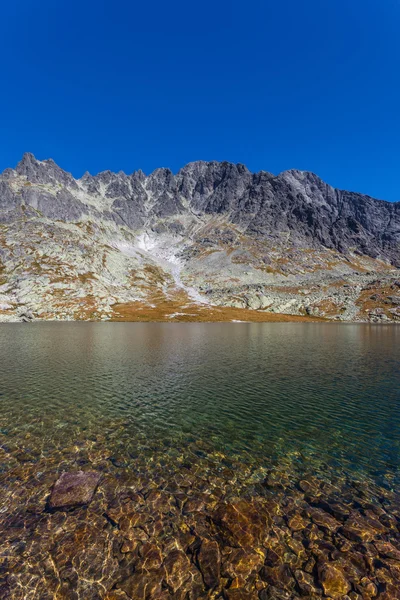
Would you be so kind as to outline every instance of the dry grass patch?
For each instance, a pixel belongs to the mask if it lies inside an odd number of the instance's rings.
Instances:
[[[87,295],[86,297],[75,299],[71,303],[72,310],[75,305],[74,316],[74,320],[82,320],[86,321],[91,320],[99,320],[98,306],[95,297],[91,295]]]
[[[135,322],[230,322],[235,321],[258,322],[307,322],[320,320],[306,316],[296,316],[236,308],[190,304],[176,300],[165,300],[158,303],[153,307],[143,302],[132,302],[121,304],[114,304],[113,309],[112,321]]]
[[[392,319],[393,317],[389,310],[395,307],[387,298],[389,296],[400,296],[400,288],[388,284],[384,285],[380,285],[376,281],[376,285],[372,284],[368,286],[368,289],[363,289],[360,294],[355,304],[359,307],[359,315],[362,317],[367,317],[372,310],[376,309],[383,309],[385,315]]]
[[[346,307],[342,303],[337,304],[332,300],[327,299],[325,300],[321,300],[317,302],[312,305],[313,308],[317,308],[325,317],[331,319],[342,314]]]
[[[79,274],[78,277],[79,281],[84,284],[89,282],[95,279],[95,277],[93,273],[91,272],[86,272],[88,273]]]
[[[0,264],[0,285],[7,283],[6,272],[5,266],[1,263]]]

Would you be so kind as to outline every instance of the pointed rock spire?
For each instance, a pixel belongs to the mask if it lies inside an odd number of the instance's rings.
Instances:
[[[37,160],[33,154],[27,151],[17,165],[16,170],[17,175],[25,176],[29,182],[43,184],[48,183],[50,184],[56,182],[75,189],[77,185],[72,175],[69,173],[63,170],[55,163],[53,159],[49,159],[42,161]]]

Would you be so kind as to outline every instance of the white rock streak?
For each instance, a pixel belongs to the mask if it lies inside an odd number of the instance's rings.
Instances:
[[[146,258],[160,266],[164,270],[170,273],[174,281],[176,287],[183,290],[194,303],[201,304],[209,304],[208,300],[197,291],[194,287],[186,285],[182,280],[181,275],[183,264],[177,255],[177,248],[180,242],[179,238],[168,235],[164,236],[160,234],[156,237],[148,232],[144,232],[137,237],[137,241],[135,245],[119,241],[114,241],[113,246],[117,248],[123,253],[129,256],[133,256],[137,258],[141,256]]]

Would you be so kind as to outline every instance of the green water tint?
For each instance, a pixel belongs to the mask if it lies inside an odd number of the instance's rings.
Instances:
[[[290,452],[299,453],[304,459],[335,464],[335,468],[365,472],[380,477],[399,475],[400,419],[399,327],[316,324],[36,324],[31,327],[3,324],[0,333],[0,389],[1,397],[0,433],[3,443],[21,444],[24,435],[30,433],[34,447],[49,453],[54,444],[67,445],[91,435],[102,435],[109,450],[127,445],[132,450],[142,435],[148,442],[200,439],[229,454],[248,453],[255,462]]]
[[[159,581],[151,577],[155,598],[242,598],[236,588],[251,598],[319,598],[324,592],[322,557],[343,569],[350,593],[356,594],[362,578],[368,579],[383,599],[395,597],[390,586],[397,585],[396,559],[376,547],[377,543],[399,544],[400,404],[399,346],[400,328],[389,326],[318,324],[44,324],[2,326],[0,330],[0,484],[3,490],[0,502],[1,598],[108,598],[142,597],[140,587],[150,577],[140,567],[146,542],[156,546],[167,572]],[[46,508],[51,487],[62,471],[97,470],[103,478],[90,507],[51,513]],[[266,563],[259,563],[248,549],[249,540],[230,539],[218,514],[243,501],[249,532],[255,527],[252,514],[265,514],[267,542],[254,533],[253,547]],[[204,539],[219,543],[221,570],[219,584],[208,590],[198,553]],[[182,549],[180,572],[189,569],[196,584],[171,585],[167,578],[172,544]],[[347,544],[347,556],[376,555],[376,561],[350,575],[334,553]],[[143,523],[162,523],[162,530],[147,530],[145,536],[134,525],[127,531],[123,507],[128,504],[135,513],[143,514]],[[248,573],[236,576],[228,555],[232,545],[247,554]],[[320,509],[341,519],[340,526],[318,522]],[[290,544],[302,543],[304,557],[295,564]],[[354,514],[362,520],[362,535],[351,525]],[[287,568],[291,575],[286,578],[270,570]],[[306,520],[304,530],[291,525],[299,518]],[[272,547],[280,564],[269,564]],[[302,576],[312,578],[311,588],[302,583]],[[199,511],[183,510],[188,505],[200,506]],[[69,559],[65,562],[55,547],[55,543]],[[93,548],[92,562],[84,557]],[[284,557],[289,553],[291,562],[287,567]],[[386,581],[378,571],[386,568]],[[57,566],[45,570],[48,561]],[[162,501],[152,496],[162,493]]]

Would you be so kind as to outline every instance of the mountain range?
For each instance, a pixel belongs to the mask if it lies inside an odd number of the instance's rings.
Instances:
[[[266,171],[252,173],[242,164],[200,161],[189,163],[176,174],[163,167],[148,175],[139,170],[129,175],[105,171],[94,176],[86,173],[78,180],[50,159],[41,161],[27,152],[15,169],[6,169],[0,176],[0,321],[47,319],[80,320],[268,320],[283,314],[307,318],[386,322],[400,320],[400,202],[391,203],[332,187],[310,172],[290,170],[274,175]]]

